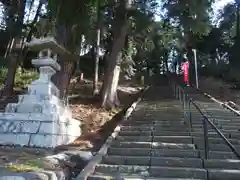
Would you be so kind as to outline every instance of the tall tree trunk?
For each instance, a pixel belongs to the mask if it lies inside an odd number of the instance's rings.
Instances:
[[[94,73],[93,90],[93,94],[94,96],[98,94],[99,90],[98,91],[98,86],[99,70],[99,65],[100,49],[101,32],[101,24],[100,24],[101,19],[100,15],[101,17],[100,6],[100,0],[98,0],[98,7],[97,12],[98,10],[97,15],[98,13],[97,22],[97,35],[95,53],[95,64]]]
[[[60,97],[63,99],[67,96],[69,83],[70,83],[70,80],[72,76],[72,72],[74,68],[74,61],[72,60],[66,60],[65,58],[61,57],[60,59],[61,69],[60,73],[58,77],[58,81],[59,81],[58,87],[60,91]]]
[[[18,61],[15,54],[13,56],[11,53],[13,47],[16,41],[15,40],[16,38],[21,37],[22,33],[23,24],[24,22],[25,8],[26,4],[26,0],[20,0],[18,5],[19,15],[14,28],[17,28],[16,33],[13,33],[12,36],[10,45],[7,50],[5,58],[7,58],[9,55],[10,57],[8,65],[8,70],[7,77],[5,83],[5,85],[2,91],[2,96],[7,96],[11,95],[13,91],[13,87],[15,79],[15,75],[18,64]]]
[[[127,30],[127,10],[130,8],[131,2],[130,0],[126,1],[124,0],[120,0],[119,5],[116,10],[116,17],[113,26],[113,42],[112,49],[111,49],[109,57],[107,58],[108,66],[106,77],[107,77],[104,81],[103,89],[102,94],[102,106],[106,108],[113,108],[114,106],[118,106],[119,104],[117,93],[117,88],[119,79],[121,58],[121,52],[123,48],[124,48]]]
[[[12,47],[13,47],[14,39],[13,37],[10,37],[7,47],[5,52],[4,59],[7,59],[8,56],[11,51]]]
[[[14,83],[15,75],[17,68],[17,58],[16,54],[11,54],[10,56],[9,54],[8,70],[8,72],[4,87],[2,91],[2,96],[10,96],[13,92],[13,87]]]
[[[27,49],[24,46],[24,44],[21,45],[21,50],[20,54],[18,58],[10,58],[10,61],[13,61],[9,63],[7,77],[6,81],[5,82],[5,86],[3,90],[2,95],[8,96],[9,95],[12,93],[15,79],[15,76],[16,70],[20,62],[20,59],[24,60],[27,53]],[[40,1],[33,21],[31,24],[30,31],[27,36],[26,40],[28,43],[31,39],[33,32],[34,25],[35,25],[40,14],[41,10],[43,4],[41,0]],[[23,24],[25,11],[26,1],[27,0],[21,0],[20,9],[21,9],[21,13],[19,17],[20,18],[18,24],[18,25],[22,25],[20,27],[20,31],[22,31]],[[21,36],[21,33],[20,34]],[[14,68],[16,69],[13,69]]]

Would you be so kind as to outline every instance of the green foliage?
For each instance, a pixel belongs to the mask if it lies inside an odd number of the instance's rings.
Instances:
[[[200,0],[202,1],[196,0],[192,0],[187,2],[185,1],[165,0],[164,3],[164,7],[167,11],[167,18],[169,19],[173,18],[172,19],[178,26],[182,28],[184,32],[190,31],[194,34],[204,34],[208,32],[210,23],[210,16],[211,6],[214,1],[215,0]]]
[[[0,70],[0,86],[3,86],[6,78],[7,76],[7,72],[8,72],[7,68],[1,67]]]
[[[34,80],[35,80],[39,77],[38,72],[34,71],[27,70],[23,70],[23,73],[21,68],[18,68],[15,75],[15,83],[16,87],[24,88]],[[7,68],[3,67],[1,67],[0,70],[0,86],[4,86],[5,81],[7,76],[7,72],[8,72]]]
[[[239,69],[233,68],[231,68],[228,73],[224,79],[225,80],[228,82],[235,83],[240,83],[240,76]]]
[[[201,68],[200,69],[200,75],[203,76],[209,77],[210,76],[217,78],[226,78],[226,76],[228,76],[229,70],[229,68],[230,70],[229,65],[220,63],[221,64],[215,65],[211,65]]]
[[[34,80],[38,79],[39,75],[37,71],[36,71],[23,70],[23,73],[21,68],[18,68],[15,76],[15,85],[18,87],[24,87],[24,88]]]

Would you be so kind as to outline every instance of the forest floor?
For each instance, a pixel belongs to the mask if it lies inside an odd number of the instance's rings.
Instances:
[[[96,152],[100,148],[112,131],[123,117],[123,110],[129,105],[137,98],[140,91],[142,87],[125,85],[120,85],[118,89],[118,93],[121,104],[122,105],[118,108],[108,111],[100,107],[99,101],[98,101],[92,97],[92,82],[87,80],[82,82],[71,85],[69,93],[69,105],[73,113],[73,118],[78,120],[82,122],[82,135],[76,140],[72,143],[68,145],[58,147],[54,149],[40,149],[32,148],[12,147],[8,147],[4,146],[0,147],[0,167],[7,167],[11,171],[23,172],[28,171],[35,171],[43,169],[51,170],[52,168],[56,168],[54,164],[52,164],[46,159],[43,157],[48,156],[65,151],[87,151]],[[6,101],[0,101],[0,105],[4,106],[3,105],[7,103]],[[16,97],[12,97],[12,99],[16,99]]]
[[[239,105],[240,105],[240,91],[236,89],[233,89],[233,84],[228,83],[220,79],[218,79],[210,77],[201,77],[199,80],[199,87],[201,90],[206,92],[214,97],[219,100],[224,101],[222,102],[228,101],[232,101]]]
[[[100,108],[100,104],[98,100],[92,98],[92,81],[84,81],[86,82],[79,83],[75,85],[74,90],[69,92],[71,94],[69,100],[70,106],[72,110],[73,114],[73,118],[78,120],[82,122],[82,136],[80,137],[71,144],[67,146],[61,146],[55,149],[60,150],[78,149],[85,150],[97,151],[101,146],[105,140],[109,136],[110,131],[115,127],[123,115],[122,110],[127,106],[131,104],[137,97],[141,87],[137,86],[132,86],[126,85],[128,86],[120,85],[118,88],[118,96],[121,103],[120,107],[114,109],[110,111],[106,111],[104,108]],[[99,83],[99,88],[101,85]]]

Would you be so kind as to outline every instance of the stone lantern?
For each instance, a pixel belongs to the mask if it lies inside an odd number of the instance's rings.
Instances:
[[[32,64],[39,69],[40,74],[38,79],[32,82],[28,87],[28,91],[26,94],[20,95],[17,103],[11,103],[7,105],[4,113],[0,113],[0,144],[5,145],[17,145],[39,147],[50,148],[70,143],[80,136],[81,134],[80,122],[72,118],[72,114],[68,106],[65,105],[64,101],[59,98],[59,89],[51,82],[51,76],[61,69],[57,61],[58,55],[62,55],[69,53],[63,47],[59,46],[53,38],[46,38],[42,39],[36,39],[31,42],[26,44],[29,49],[39,52],[38,58],[32,60]]]

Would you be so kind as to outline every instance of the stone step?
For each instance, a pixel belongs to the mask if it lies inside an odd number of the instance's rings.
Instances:
[[[157,131],[159,132],[144,131],[138,132],[140,131],[120,131],[119,134],[121,136],[189,136],[189,132],[185,131],[186,132],[181,132],[180,130],[178,131]],[[194,137],[203,137],[204,135],[203,131],[198,131],[196,132],[191,132],[191,135]],[[208,132],[208,136],[210,137],[214,137],[219,138],[219,135],[215,132],[211,131],[213,132]],[[226,133],[222,133],[228,138],[230,137],[234,138],[238,137],[238,135],[240,136],[240,134],[232,133],[231,134],[233,134],[236,136],[234,137],[230,136],[230,135],[230,133]]]
[[[115,140],[114,142],[113,140],[112,147],[130,148],[146,148],[163,149],[195,149],[195,145],[193,144],[175,143],[157,142],[141,142],[125,141],[121,141]]]
[[[225,141],[219,137],[220,138],[208,138],[209,145],[210,144],[225,144]],[[204,138],[200,137],[194,137],[193,140],[193,144],[198,145],[204,144]],[[234,145],[240,145],[240,140],[236,139],[234,139],[228,138],[229,141]]]
[[[149,166],[139,166],[119,165],[114,165],[100,164],[96,166],[94,174],[99,175],[108,175],[112,176],[117,175],[121,177],[123,174],[123,176],[130,175],[145,176],[163,178],[184,178],[207,179],[207,172],[205,169],[191,168],[177,168],[169,167]]]
[[[182,150],[170,149],[155,149],[151,150],[151,148],[120,148],[110,147],[108,151],[108,154],[111,155],[130,156],[142,156],[165,157],[171,157],[190,158],[200,158],[198,157],[204,158],[204,152],[203,150],[197,151],[199,150],[186,150],[180,149]],[[236,155],[230,151],[226,152],[222,151],[209,151],[209,158],[212,159],[237,159]]]
[[[119,134],[119,136],[152,136],[152,132],[150,131],[140,131],[142,132],[136,131],[120,131]]]
[[[221,117],[212,116],[214,122],[225,123],[225,124],[230,123],[234,123],[239,124],[239,116],[238,118],[230,117],[226,118],[228,117],[223,117],[219,116]]]
[[[231,150],[227,145],[223,144],[209,144],[209,150],[216,151],[222,151],[231,152]],[[204,145],[202,142],[201,144],[197,144],[196,147],[198,149],[202,150],[204,149]],[[237,149],[236,150],[240,152],[240,145],[235,145],[233,146]]]
[[[162,131],[174,131],[183,132],[187,132],[189,131],[189,127],[185,126],[179,127],[181,126],[164,127],[158,126],[154,127],[149,126],[149,130],[147,130],[147,128],[146,127],[144,131],[144,129],[136,128],[123,129],[122,131],[138,131],[143,132],[145,131],[150,131],[151,128],[153,130],[151,131],[158,133]],[[226,127],[224,130],[224,127],[218,127],[221,132],[224,133],[240,133],[240,132],[237,127]],[[202,132],[205,130],[201,127],[194,127],[190,130],[193,132]],[[209,126],[208,128],[208,132],[217,132]]]
[[[92,175],[88,177],[87,180],[201,180],[199,179],[193,179],[191,178],[192,179],[186,178],[154,178],[139,176],[120,176],[122,177],[117,176],[113,176],[97,175]]]
[[[238,133],[239,132],[240,133],[237,129],[233,129],[235,130],[231,129],[230,130],[228,129],[229,130],[219,129],[222,133],[225,133],[229,134],[234,133]],[[202,128],[192,128],[191,131],[194,132],[202,132],[205,130]],[[213,128],[212,130],[209,126],[208,131],[209,132],[216,132]]]
[[[147,125],[152,124],[156,125],[167,124],[171,124],[180,123],[182,122],[181,117],[178,117],[178,118],[174,120],[175,119],[168,119],[170,118],[160,120],[156,120],[156,119],[151,121],[149,120],[137,120],[136,122],[136,120],[123,122],[122,125],[132,125],[130,126],[139,125],[143,125],[147,124],[145,125],[149,124]]]
[[[234,153],[230,151],[226,152],[222,151],[209,151],[209,159],[238,159]],[[205,158],[204,154],[205,156],[205,154],[203,150],[198,151],[200,152],[200,156],[201,158]]]
[[[103,164],[120,165],[134,165],[151,166],[155,166],[174,167],[186,167],[197,168],[201,168],[203,167],[203,163],[201,159],[195,158],[187,158],[167,157],[153,157],[153,158],[146,156],[113,156],[109,155],[104,157],[102,162]]]
[[[121,131],[134,132],[143,132],[150,131],[158,133],[158,132],[165,131],[171,131],[175,132],[173,131],[188,132],[189,130],[190,129],[186,126],[178,127],[175,126],[171,127],[165,127],[157,126],[151,125],[153,126],[149,126],[148,125],[149,129],[145,128],[145,130],[141,128],[134,128],[134,126],[131,128],[125,128],[121,129]],[[198,131],[203,131],[200,127],[199,130],[195,130]]]
[[[200,168],[205,167],[203,168],[210,169],[236,169],[240,170],[240,160],[232,159],[213,159],[203,160],[203,161],[199,158],[188,158],[168,157],[159,157],[141,156],[116,156],[108,155],[103,158],[103,159],[101,163],[105,164],[116,165],[129,165],[150,166],[154,166],[175,167],[183,167]]]
[[[153,130],[159,130],[164,128],[169,129],[187,129],[189,128],[188,124],[183,122],[178,122],[180,123],[168,124],[158,124],[156,125],[148,124],[148,126],[144,124],[145,125],[130,126],[132,125],[123,125],[121,126],[121,130],[126,131],[138,130],[143,131],[155,129]],[[220,129],[233,130],[237,130],[238,128],[238,126],[234,125],[228,125],[214,124]],[[201,124],[193,124],[192,127],[194,129],[203,129],[203,125]],[[208,128],[211,129],[213,128],[209,125]],[[240,125],[239,123],[239,127],[240,129]]]
[[[234,125],[230,124],[230,125],[225,124],[227,125],[215,124],[216,127],[221,130],[238,130],[240,127],[240,123],[239,126]],[[194,124],[192,126],[193,129],[203,129],[203,125],[201,124],[196,124],[198,125]],[[208,129],[212,129],[213,128],[209,125],[208,124]],[[187,126],[186,124],[185,126]]]
[[[127,141],[140,142],[138,141],[152,142],[153,138],[152,136],[117,136],[116,139],[118,141]]]
[[[236,139],[240,139],[240,132],[235,132],[230,134],[230,138]]]
[[[189,130],[189,127],[185,125],[183,126],[170,126],[172,127],[161,126],[147,125],[149,126],[141,127],[138,126],[126,127],[127,126],[121,127],[121,131],[137,131],[141,132],[148,131],[152,131],[156,132],[161,131],[176,131],[176,130],[178,131],[185,132]],[[199,129],[201,129],[200,127]]]
[[[196,150],[192,149],[191,150],[177,149],[160,149],[142,148],[120,148],[110,147],[108,150],[108,155],[112,155],[127,156],[144,156],[163,157],[170,157],[189,158],[199,158],[200,156],[200,152]]]
[[[191,136],[196,137],[204,137],[204,133],[202,132],[191,132]],[[208,132],[208,137],[211,138],[220,138],[220,136],[215,132]],[[230,136],[230,134],[228,133],[223,133],[223,135],[227,138],[231,137]]]
[[[204,160],[204,168],[209,169],[236,169],[240,170],[240,160],[234,159],[207,159],[209,160]]]
[[[121,126],[121,131],[150,131],[155,127],[152,126]]]
[[[131,141],[136,142],[140,141],[153,142],[151,141],[156,142],[162,142],[179,143],[183,143],[192,144],[193,140],[191,136],[120,136],[116,137],[116,140],[123,141]]]
[[[127,121],[122,124],[123,125],[135,126],[135,125],[139,126],[140,125],[147,125],[152,124],[161,126],[162,125],[180,125],[184,124],[184,119],[179,117],[178,119],[174,120],[170,119],[160,120],[149,121],[149,120]],[[234,125],[240,126],[240,121],[239,119],[235,120],[218,120],[220,119],[212,121],[217,125],[223,125],[236,126]],[[192,124],[195,125],[201,125],[203,124],[202,119],[196,120],[192,119]],[[186,124],[190,121],[189,120],[187,117],[185,120],[185,124]]]
[[[226,125],[235,126],[239,126],[240,128],[240,121],[239,120],[235,121],[222,121],[218,120],[214,122],[216,123],[214,124],[219,124],[223,126]]]
[[[150,142],[162,142],[177,143],[181,143],[194,144],[199,146],[202,147],[204,146],[204,138],[200,137],[182,136],[117,136],[116,139],[118,141],[126,141],[137,142],[141,141]],[[208,138],[209,145],[210,144],[225,144],[225,142],[223,139],[219,138]],[[234,145],[240,145],[240,140],[236,139],[229,139],[231,138],[227,139]]]
[[[208,169],[208,176],[209,180],[239,180],[240,176],[240,170],[236,170],[222,169]]]
[[[150,156],[151,154],[151,148],[122,148],[110,147],[107,154],[109,155],[113,155],[128,156]]]
[[[240,125],[239,120],[227,120],[213,119],[214,120],[210,120],[216,125],[228,125],[232,126],[236,125]],[[202,119],[197,120],[193,118],[192,119],[192,124],[201,125],[203,124]],[[190,121],[188,120],[190,119],[186,119],[186,122]]]

